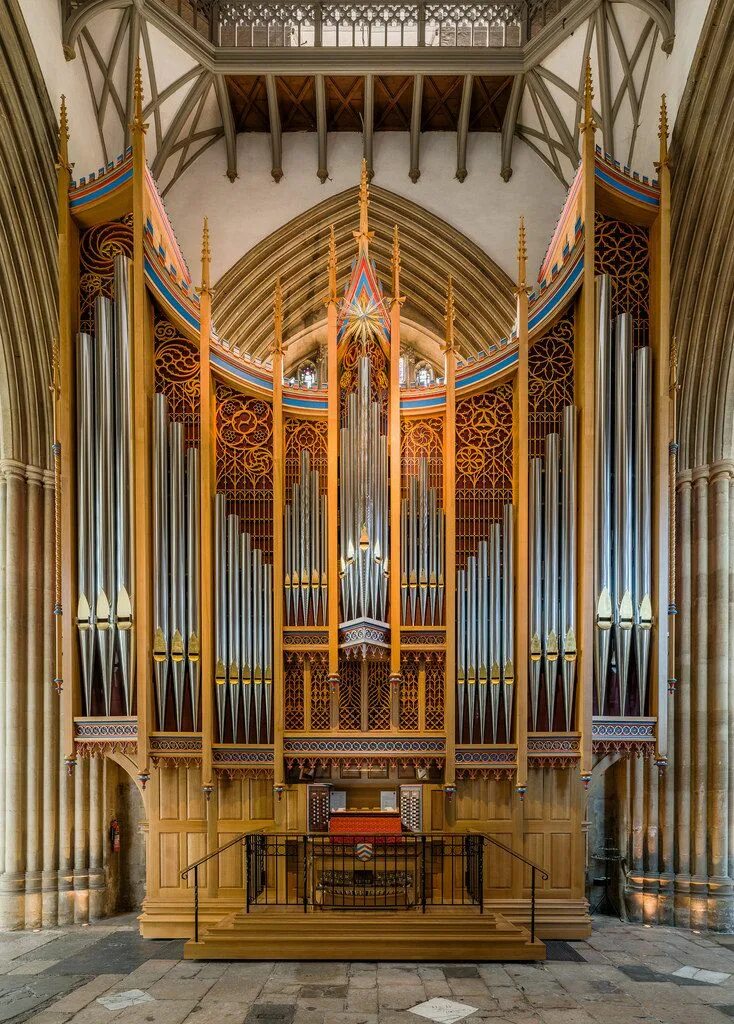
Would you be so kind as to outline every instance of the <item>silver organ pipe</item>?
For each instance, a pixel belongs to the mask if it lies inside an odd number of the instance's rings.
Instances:
[[[163,730],[167,693],[169,658],[169,604],[168,593],[169,571],[169,518],[168,439],[169,431],[167,398],[162,394],[155,394],[154,401],[153,440],[154,456],[153,493],[153,563],[156,568],[153,588],[154,620],[154,637],[153,646],[154,674],[159,728]]]
[[[408,496],[401,501],[401,529],[403,542],[401,548],[401,594],[403,622],[407,622],[407,611],[410,606],[411,625],[437,625],[442,621],[443,589],[444,517],[440,507],[438,489],[428,485],[428,460],[424,456],[419,460],[417,475],[409,477],[407,484]]]
[[[508,504],[504,507],[503,526],[504,545],[503,550],[502,597],[503,616],[502,669],[503,700],[505,716],[505,732],[506,742],[510,742],[512,734],[512,718],[515,674],[514,669],[514,513],[512,505]]]
[[[77,476],[78,578],[77,624],[79,632],[81,677],[84,697],[85,714],[91,715],[95,639],[94,624],[94,612],[96,589],[96,568],[94,543],[95,503],[95,482],[92,434],[94,419],[94,399],[93,384],[94,358],[92,337],[85,333],[77,335],[77,443],[78,459]]]
[[[577,529],[576,518],[576,469],[577,423],[575,406],[566,406],[563,411],[562,438],[562,489],[561,512],[561,626],[560,630],[561,662],[565,727],[567,731],[571,729],[576,676],[577,633],[576,614],[576,591],[577,583],[576,560]]]
[[[170,580],[169,646],[172,669],[176,729],[180,731],[182,722],[186,661],[184,638],[186,632],[185,605],[186,582],[185,577],[185,541],[184,518],[185,508],[183,472],[184,456],[183,423],[172,421],[169,425],[169,450],[170,470],[169,474]]]
[[[508,742],[511,735],[514,675],[513,542],[513,508],[509,503],[502,510],[502,523],[490,523],[488,540],[478,541],[476,554],[467,556],[466,568],[457,571],[457,609],[456,618],[457,640],[457,711],[458,735],[461,742],[465,735],[469,743],[498,743],[500,736],[500,709],[504,706],[505,737]]]
[[[610,300],[611,282],[608,275],[596,277],[596,379],[595,402],[595,522],[596,526],[595,547],[595,597],[594,666],[598,712],[602,715],[606,702],[606,689],[610,652],[611,630],[613,622],[612,595],[612,489],[611,484],[612,462],[611,355],[610,334]]]
[[[308,449],[301,452],[299,480],[293,484],[290,502],[286,504],[284,515],[284,601],[286,622],[293,625],[309,623],[309,617],[315,625],[326,623],[327,557],[327,508],[326,497],[322,495],[318,470],[312,469]]]
[[[186,453],[186,562],[187,582],[186,605],[187,617],[186,640],[189,675],[189,685],[192,714],[193,729],[197,731],[200,690],[200,607],[199,603],[200,587],[200,495],[199,450],[191,446]]]
[[[115,504],[114,485],[114,431],[113,386],[114,360],[113,313],[111,300],[99,296],[96,303],[95,401],[95,447],[96,455],[95,506],[96,578],[97,589],[95,607],[95,615],[105,715],[110,716],[114,655],[114,597]]]
[[[652,603],[651,598],[652,580],[651,551],[652,521],[651,469],[652,464],[651,361],[650,347],[643,347],[637,350],[635,357],[635,432],[634,455],[635,497],[635,536],[634,553],[635,563],[634,626],[636,662],[640,704],[640,713],[644,715],[650,654],[652,619]]]
[[[533,457],[530,461],[529,500],[529,549],[528,554],[530,583],[529,636],[531,720],[533,731],[537,731],[540,688],[542,648],[542,594],[543,572],[543,529],[542,516],[543,488],[542,459]]]
[[[625,714],[634,612],[632,599],[633,583],[633,561],[632,557],[633,519],[632,459],[633,451],[632,414],[632,341],[630,316],[623,314],[616,319],[615,402],[615,447],[614,508],[615,512],[614,533],[615,571],[614,634],[619,693],[619,714]]]
[[[347,621],[363,618],[385,621],[387,608],[388,549],[387,544],[387,436],[382,432],[380,403],[372,401],[370,395],[370,365],[368,357],[360,357],[357,389],[348,396],[345,423],[340,432],[340,469],[341,521],[340,554],[342,577],[343,618]]]
[[[115,490],[117,501],[117,520],[115,560],[115,599],[116,631],[125,714],[132,715],[133,665],[132,597],[134,570],[133,566],[132,495],[132,444],[131,415],[132,406],[129,283],[129,262],[125,254],[117,254],[114,265],[115,409],[114,452]]]
[[[153,436],[153,556],[155,568],[153,587],[153,645],[154,675],[158,728],[164,730],[166,723],[166,709],[169,690],[169,673],[172,682],[175,729],[180,731],[183,726],[185,695],[189,693],[193,729],[197,724],[199,701],[199,628],[199,455],[197,447],[185,451],[184,423],[170,420],[168,402],[165,394],[154,395]]]
[[[215,498],[215,618],[217,719],[219,742],[225,742],[229,712],[232,742],[238,742],[239,735],[244,734],[244,742],[269,742],[272,726],[272,678],[273,666],[272,625],[273,573],[272,564],[264,564],[262,549],[254,546],[252,536],[242,530],[242,518],[236,514],[227,514],[225,493],[218,493]]]
[[[545,440],[544,564],[543,611],[544,615],[543,650],[545,665],[545,691],[547,703],[549,730],[553,728],[559,647],[559,524],[559,437],[557,433],[549,433]]]
[[[218,492],[215,497],[215,670],[218,731],[220,742],[224,741],[226,707],[227,651],[227,581],[225,565],[226,541],[226,496]]]

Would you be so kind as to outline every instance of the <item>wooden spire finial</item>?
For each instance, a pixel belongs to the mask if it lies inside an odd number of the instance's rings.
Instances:
[[[593,85],[591,61],[590,55],[586,60],[584,83],[584,103],[583,118],[580,126],[582,131],[589,129],[594,130],[596,127],[593,114]]]
[[[659,130],[660,152],[659,165],[662,166],[666,165],[668,160],[668,133],[669,135],[667,108],[666,95],[662,93],[659,120]]]
[[[210,271],[211,257],[210,240],[208,224],[208,219],[205,215],[203,222],[201,260],[202,269],[201,272],[201,284],[200,293],[204,293],[211,294]]]
[[[400,248],[399,229],[397,225],[394,226],[393,240],[392,257],[391,265],[392,267],[392,299],[402,304],[404,300],[400,293],[400,281],[401,261]]]
[[[148,125],[143,120],[143,88],[141,59],[138,56],[134,75],[133,98],[133,120],[131,126],[131,131],[143,133],[147,130]]]
[[[70,170],[68,151],[69,134],[67,108],[65,95],[62,94],[61,98],[59,122],[58,147],[58,164]]]
[[[359,192],[359,207],[360,215],[359,230],[354,233],[354,238],[361,244],[368,242],[375,234],[369,231],[369,226],[368,209],[370,201],[369,196],[369,177],[366,159],[363,158],[361,166],[361,176]]]
[[[522,215],[519,222],[518,239],[518,251],[517,255],[518,263],[518,290],[526,288],[527,284],[527,256],[526,233],[524,218]]]
[[[455,308],[452,276],[449,274],[447,286],[446,311],[445,320],[446,325],[444,350],[447,354],[454,351],[455,344],[454,335]]]
[[[282,337],[283,317],[283,297],[280,276],[276,278],[274,297],[274,352],[278,355],[282,356],[283,352],[283,341]]]
[[[337,302],[337,260],[335,234],[333,223],[330,228],[328,267],[328,302]]]

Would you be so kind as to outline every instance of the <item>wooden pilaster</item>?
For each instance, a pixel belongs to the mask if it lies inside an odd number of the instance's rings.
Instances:
[[[514,648],[515,708],[515,741],[517,745],[516,790],[522,795],[527,789],[527,747],[529,628],[528,608],[529,594],[529,568],[527,558],[529,546],[529,362],[527,260],[525,225],[521,217],[518,240],[518,277],[516,291],[518,346],[518,364],[514,383],[513,406],[514,431],[513,446],[515,533],[513,546],[515,573],[515,625]]]
[[[202,734],[202,784],[205,794],[211,795],[214,785],[212,758],[212,748],[214,732],[213,695],[214,679],[214,634],[213,595],[214,579],[212,515],[216,483],[214,413],[213,390],[210,356],[211,316],[212,291],[210,279],[210,250],[208,222],[205,217],[203,226],[201,260],[199,365],[200,413],[199,465],[200,469],[200,625],[201,639],[200,670]]]
[[[81,694],[77,667],[76,618],[77,566],[74,554],[76,547],[75,433],[74,336],[78,321],[78,229],[71,215],[68,197],[72,171],[68,153],[69,135],[65,97],[61,101],[57,171],[59,285],[59,325],[53,379],[55,438],[54,457],[56,468],[56,551],[55,662],[55,685],[61,696],[61,750],[70,766],[75,763],[74,742],[74,717],[81,713]]]
[[[337,298],[335,233],[331,226],[328,271],[327,326],[327,453],[328,457],[327,482],[328,531],[327,535],[328,553],[328,669],[331,698],[331,720],[332,730],[338,728],[338,694],[339,680],[338,641],[339,607],[338,520],[338,461],[339,439],[339,392],[337,346]]]
[[[455,450],[456,426],[456,402],[455,391],[456,361],[454,331],[454,302],[452,278],[449,276],[446,309],[445,360],[445,404],[443,468],[443,494],[445,514],[445,618],[446,636],[445,703],[446,756],[445,785],[450,793],[455,785],[456,708],[456,507],[455,499],[456,481]]]
[[[284,573],[283,533],[284,495],[284,432],[283,409],[283,305],[281,283],[279,277],[276,282],[274,302],[273,398],[273,679],[274,737],[274,787],[279,794],[284,784],[283,738],[285,697],[284,688],[283,639],[283,622],[284,614],[283,595]]]
[[[652,455],[653,509],[652,577],[653,581],[653,628],[651,670],[651,714],[657,718],[656,735],[656,761],[662,766],[668,762],[668,680],[675,675],[671,655],[674,651],[675,597],[669,585],[674,557],[671,551],[671,537],[675,537],[670,518],[675,508],[675,471],[677,450],[673,432],[677,381],[676,368],[671,366],[670,335],[670,168],[668,154],[668,128],[666,100],[662,96],[659,129],[659,160],[656,165],[660,189],[660,212],[651,230],[651,340],[653,359],[653,451]]]
[[[132,362],[133,368],[133,465],[135,564],[134,617],[136,661],[138,738],[138,772],[141,783],[145,784],[150,776],[149,737],[153,721],[152,692],[152,616],[151,595],[152,577],[150,516],[152,504],[150,464],[150,426],[152,375],[152,343],[144,275],[145,185],[145,134],[147,127],[143,120],[143,101],[141,65],[138,59],[134,84],[134,117],[130,126],[133,154],[133,263],[132,284],[133,328]]]
[[[596,345],[595,308],[595,124],[592,105],[593,95],[590,60],[586,69],[583,119],[580,126],[582,143],[582,214],[584,234],[584,265],[580,307],[577,312],[579,319],[575,333],[575,392],[579,409],[578,520],[578,585],[577,724],[580,731],[580,772],[583,779],[589,780],[592,769],[592,750],[594,607],[594,481],[595,349]]]
[[[400,525],[401,521],[401,446],[400,391],[401,309],[404,299],[400,293],[400,259],[399,234],[397,224],[394,229],[392,265],[392,296],[390,304],[390,404],[389,408],[390,496],[390,611],[391,633],[390,666],[391,698],[391,715],[393,728],[399,728],[399,689],[401,681],[400,669],[401,605],[400,585],[401,545]]]

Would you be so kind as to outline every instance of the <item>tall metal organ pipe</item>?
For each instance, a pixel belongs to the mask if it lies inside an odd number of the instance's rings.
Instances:
[[[169,491],[170,511],[169,515],[170,533],[170,627],[169,646],[172,669],[176,730],[181,731],[183,709],[186,657],[184,638],[186,631],[185,604],[186,582],[185,578],[184,483],[183,475],[184,451],[183,423],[172,421],[169,425],[169,458],[170,462]]]
[[[99,296],[96,301],[95,404],[95,449],[96,453],[95,506],[96,573],[97,586],[95,616],[105,715],[110,716],[115,642],[114,580],[115,521],[114,464],[114,409],[113,405],[114,341],[114,328],[112,304],[108,298]]]
[[[576,657],[577,653],[576,594],[577,581],[576,562],[577,527],[576,522],[576,468],[577,424],[576,407],[567,405],[563,411],[562,438],[561,562],[561,627],[560,634],[564,713],[566,730],[571,730],[576,677]]]
[[[284,594],[286,623],[308,625],[310,615],[314,624],[326,624],[326,590],[327,570],[326,517],[327,513],[326,496],[321,494],[319,470],[311,469],[311,453],[304,449],[301,453],[299,480],[292,487],[291,501],[286,504],[284,515]]]
[[[129,291],[130,262],[124,254],[117,254],[114,263],[115,413],[114,449],[115,453],[115,491],[117,502],[117,520],[115,562],[115,607],[120,674],[126,715],[132,715],[132,697],[134,666],[134,636],[132,628],[132,596],[134,572],[132,514],[132,438],[131,333]]]
[[[528,559],[530,582],[530,613],[529,618],[530,636],[529,640],[531,717],[532,729],[537,732],[540,689],[542,646],[541,636],[542,628],[543,546],[543,528],[542,515],[543,493],[543,464],[541,458],[532,458],[530,462],[529,485],[529,542]]]
[[[153,593],[154,629],[153,651],[156,700],[159,728],[164,729],[170,652],[169,643],[169,519],[170,512],[169,495],[169,449],[168,442],[169,432],[168,401],[164,394],[155,394],[154,400],[153,442],[154,456],[153,493],[153,562],[155,569]]]
[[[651,349],[646,346],[638,349],[635,355],[636,390],[635,415],[635,534],[634,552],[635,562],[634,626],[636,661],[640,700],[640,713],[644,715],[650,654],[652,619],[652,504],[651,481],[652,455],[651,364]]]
[[[343,617],[347,621],[364,618],[385,621],[387,609],[387,578],[389,570],[387,509],[388,503],[387,436],[382,432],[380,403],[370,398],[370,361],[364,355],[359,362],[357,388],[347,397],[345,422],[340,431],[340,567]]]
[[[633,483],[632,478],[633,458],[632,407],[632,342],[631,321],[629,315],[623,314],[616,318],[615,401],[614,553],[615,575],[614,631],[620,707],[619,713],[625,715],[634,612],[632,596],[633,586]]]
[[[197,448],[191,446],[186,453],[186,557],[187,589],[186,603],[187,613],[187,628],[186,632],[190,696],[194,731],[198,729],[199,696],[200,690],[200,600],[200,497],[199,452]]]
[[[94,616],[96,591],[95,530],[95,479],[93,449],[94,399],[93,386],[94,364],[93,338],[88,334],[82,333],[77,336],[77,445],[78,461],[77,472],[78,584],[77,619],[80,647],[80,664],[85,714],[91,715],[95,641],[95,620]]]
[[[511,732],[514,674],[513,508],[508,504],[502,509],[502,523],[490,523],[488,539],[478,541],[476,554],[467,555],[466,568],[457,571],[457,641],[457,712],[458,736],[461,741],[466,734],[469,743],[499,742],[500,708],[504,706],[505,737],[509,740]]]
[[[545,526],[543,607],[544,619],[543,645],[545,678],[545,690],[548,713],[548,728],[553,728],[559,649],[559,582],[560,570],[559,547],[559,435],[553,432],[545,437],[545,488],[544,521]]]
[[[444,584],[443,571],[444,531],[444,513],[438,504],[440,491],[428,484],[428,459],[422,456],[418,463],[418,473],[407,478],[407,497],[401,500],[401,599],[403,624],[437,625],[442,621]]]
[[[596,526],[595,547],[595,594],[596,606],[594,640],[594,655],[597,704],[599,714],[603,714],[606,701],[606,690],[610,651],[611,631],[614,618],[612,603],[613,580],[612,575],[612,489],[611,485],[612,459],[611,360],[610,327],[610,300],[611,282],[608,275],[596,277],[596,379],[595,402],[595,522]]]
[[[215,497],[215,591],[216,699],[219,742],[225,742],[228,709],[233,743],[237,742],[239,733],[244,732],[244,742],[268,742],[272,729],[272,673],[273,663],[272,630],[273,564],[263,562],[262,549],[254,546],[252,535],[242,531],[242,517],[233,513],[227,514],[227,497],[219,492]]]

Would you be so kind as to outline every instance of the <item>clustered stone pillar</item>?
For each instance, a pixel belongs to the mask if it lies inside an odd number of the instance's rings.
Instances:
[[[630,818],[631,826],[621,840],[622,854],[628,866],[626,901],[630,919],[728,932],[734,928],[734,547],[734,462],[724,460],[678,474],[677,488],[677,548],[678,582],[676,630],[676,685],[670,699],[670,759],[666,771],[658,777],[656,767],[636,761],[629,767],[622,763],[614,766],[617,800],[626,805],[620,819]],[[629,796],[625,781],[631,771],[632,783]]]
[[[105,895],[103,795],[105,765],[100,761],[78,765],[76,778],[68,778],[59,745],[60,701],[53,686],[54,664],[54,504],[53,473],[8,459],[0,460],[0,928],[35,928],[85,921],[103,914]]]

